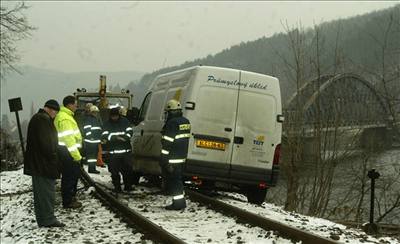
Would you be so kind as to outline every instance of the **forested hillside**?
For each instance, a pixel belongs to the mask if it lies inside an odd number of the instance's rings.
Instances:
[[[286,32],[276,34],[270,37],[263,37],[257,40],[244,42],[226,49],[216,54],[186,62],[179,66],[169,67],[147,74],[142,77],[140,86],[136,88],[137,99],[141,101],[144,94],[137,89],[147,89],[154,77],[160,74],[200,64],[233,68],[257,72],[276,76],[280,79],[283,98],[283,103],[296,89],[292,66],[295,66],[295,51],[299,51],[303,61],[302,68],[304,82],[317,76],[317,69],[315,65],[317,45],[316,37],[318,40],[318,58],[319,64],[318,68],[322,74],[330,74],[342,72],[354,72],[364,77],[374,83],[379,80],[382,73],[399,74],[400,46],[400,4],[396,6],[388,9],[367,14],[320,24],[313,28],[303,29],[301,23],[287,25],[282,21]],[[399,86],[398,82],[391,82],[389,86]]]

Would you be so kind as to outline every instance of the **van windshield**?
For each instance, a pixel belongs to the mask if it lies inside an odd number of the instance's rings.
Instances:
[[[127,97],[107,97],[106,95],[106,97],[108,104],[108,108],[117,107],[121,107],[130,108],[129,103],[130,103],[130,99]],[[100,100],[101,99],[98,95],[97,97],[91,96],[78,96],[77,98],[78,108],[80,109],[84,109],[86,104],[88,103],[92,103],[94,105],[99,106]]]

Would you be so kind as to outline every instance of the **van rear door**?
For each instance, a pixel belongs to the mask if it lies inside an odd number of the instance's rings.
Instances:
[[[276,129],[277,97],[273,95],[274,86],[276,86],[274,78],[262,75],[246,72],[240,72],[240,82],[246,86],[240,86],[238,100],[236,123],[234,134],[234,139],[231,163],[231,178],[250,179],[260,181],[267,181],[271,172],[274,150],[277,142]]]
[[[234,85],[227,85],[227,81],[239,81],[239,71],[235,70],[226,71],[225,69],[213,69],[213,70],[201,73],[197,79],[203,81],[196,95],[196,112],[190,115],[190,119],[192,126],[192,132],[195,139],[191,142],[195,145],[190,145],[189,155],[191,162],[187,167],[188,172],[196,172],[203,173],[208,176],[217,177],[229,178],[230,162],[232,153],[233,137],[235,123],[238,92],[238,87]]]

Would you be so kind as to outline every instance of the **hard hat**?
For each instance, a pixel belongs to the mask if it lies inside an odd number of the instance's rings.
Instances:
[[[90,108],[94,105],[91,103],[86,103],[85,108],[87,111],[90,111]]]
[[[172,99],[168,101],[165,108],[165,111],[176,110],[181,109],[181,105],[180,102],[174,99]]]
[[[127,109],[125,107],[121,107],[119,111],[121,115],[126,116],[127,114]]]
[[[90,112],[99,112],[99,110],[97,106],[93,105],[90,107]]]
[[[110,116],[115,115],[119,115],[119,107],[114,107],[116,108],[112,108],[110,111]]]

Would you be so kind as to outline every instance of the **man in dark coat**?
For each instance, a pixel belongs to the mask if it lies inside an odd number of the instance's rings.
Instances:
[[[166,121],[161,132],[162,136],[161,144],[162,144],[160,165],[163,172],[163,177],[166,177],[166,191],[173,197],[171,205],[166,206],[166,210],[180,210],[186,208],[186,202],[184,196],[182,177],[183,171],[183,165],[186,160],[188,152],[188,147],[190,135],[191,127],[189,120],[183,116],[179,101],[173,99],[167,102],[165,110],[167,113]]]
[[[60,109],[59,104],[54,100],[50,100],[45,103],[44,108],[39,110],[31,119],[28,126],[27,139],[27,147],[24,159],[24,174],[32,176],[32,182],[34,198],[34,207],[36,219],[39,227],[63,227],[65,225],[57,220],[54,214],[55,190],[56,179],[60,177],[60,172],[61,166],[57,158],[57,151],[58,139],[57,132],[53,123],[54,118]]]
[[[108,150],[110,154],[109,165],[109,170],[111,174],[112,182],[114,186],[115,192],[121,192],[120,172],[122,175],[124,186],[124,191],[132,191],[133,180],[134,174],[132,167],[131,160],[132,159],[131,152],[132,150],[130,142],[133,133],[133,129],[131,128],[128,120],[120,115],[119,108],[114,108],[110,110],[110,117],[108,121],[104,124],[102,136],[102,140]]]

